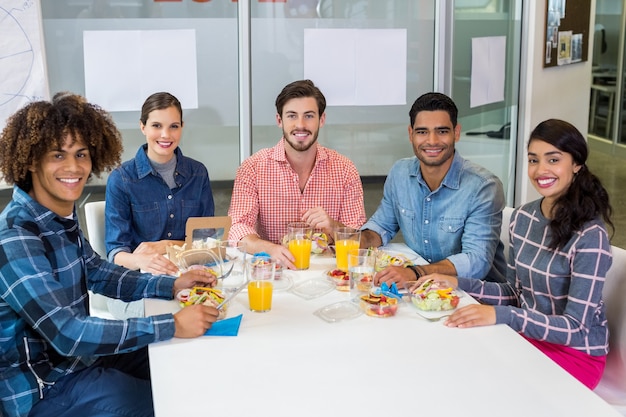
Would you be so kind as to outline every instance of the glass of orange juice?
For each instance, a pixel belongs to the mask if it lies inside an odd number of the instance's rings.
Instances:
[[[276,267],[276,263],[271,258],[264,256],[253,256],[246,261],[246,271],[248,284],[248,288],[249,307],[251,311],[258,312],[266,312],[271,310],[272,303],[273,285]]]
[[[295,222],[287,224],[287,237],[289,250],[295,259],[294,264],[298,270],[305,270],[309,268],[312,243],[311,236],[312,238],[312,228],[308,223],[302,222]]]
[[[362,231],[348,227],[339,227],[334,230],[336,263],[337,269],[348,272],[348,253],[352,250],[358,250],[360,246],[360,235]]]

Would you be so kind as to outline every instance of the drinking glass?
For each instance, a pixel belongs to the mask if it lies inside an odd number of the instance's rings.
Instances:
[[[289,250],[295,259],[294,263],[297,270],[305,270],[309,268],[312,242],[311,240],[312,232],[312,227],[308,224],[304,222],[294,222],[287,225],[288,235],[288,246]]]
[[[348,271],[350,287],[350,294],[352,298],[365,294],[370,292],[374,285],[374,280],[376,257],[374,252],[369,249],[358,249],[349,251],[347,256],[348,260]]]
[[[348,252],[352,250],[358,250],[360,246],[360,235],[362,231],[348,227],[339,227],[334,231],[335,243],[336,267],[341,270],[348,271]]]
[[[212,249],[221,262],[220,274],[223,278],[217,284],[227,291],[238,287],[244,283],[246,278],[244,273],[247,254],[245,242],[233,240],[223,240],[216,243],[216,247]]]
[[[276,263],[271,258],[263,256],[251,256],[246,262],[246,271],[248,282],[248,289],[249,307],[251,311],[258,312],[266,312],[271,310],[272,302],[274,275],[275,277]]]

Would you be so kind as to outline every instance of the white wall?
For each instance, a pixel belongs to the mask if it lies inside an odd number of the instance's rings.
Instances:
[[[540,195],[536,192],[528,180],[527,169],[526,146],[529,134],[537,124],[547,119],[554,118],[566,120],[578,128],[585,137],[587,136],[591,78],[591,49],[587,61],[558,67],[543,68],[545,28],[545,13],[547,0],[524,1],[524,21],[522,39],[521,81],[520,102],[519,137],[517,153],[515,206],[537,199]],[[594,27],[595,4],[596,0],[592,0],[591,9],[590,29]],[[589,45],[593,45],[593,39],[589,39]],[[593,30],[589,30],[590,36],[593,37]]]

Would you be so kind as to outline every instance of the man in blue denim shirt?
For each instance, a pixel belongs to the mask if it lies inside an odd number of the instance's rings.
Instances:
[[[376,247],[387,244],[400,229],[407,245],[430,263],[410,268],[388,267],[376,276],[376,284],[409,281],[434,272],[473,278],[504,281],[506,264],[499,236],[502,222],[502,210],[505,204],[503,188],[499,179],[489,171],[461,157],[455,150],[455,143],[459,140],[461,127],[457,122],[458,110],[453,101],[445,95],[438,93],[427,93],[416,99],[410,111],[410,123],[408,133],[416,158],[408,158],[397,161],[392,168],[385,183],[383,198],[376,212],[362,228],[361,247]]]

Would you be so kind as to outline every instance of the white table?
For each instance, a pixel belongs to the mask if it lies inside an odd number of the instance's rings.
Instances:
[[[271,312],[253,313],[247,310],[247,294],[241,293],[229,308],[229,317],[244,313],[238,337],[204,337],[196,339],[176,339],[151,345],[149,349],[155,410],[157,417],[190,415],[279,417],[284,416],[468,416],[571,417],[620,416],[615,410],[554,363],[507,326],[500,325],[469,329],[454,329],[443,326],[442,322],[428,322],[420,318],[410,304],[401,305],[395,318],[377,318],[361,315],[355,319],[329,324],[312,314],[317,308],[348,298],[347,294],[335,290],[320,298],[305,300],[288,292],[275,292]],[[310,270],[291,274],[296,282],[318,276],[335,265],[333,258],[315,257]],[[147,300],[146,315],[178,310],[176,303],[160,300]]]

